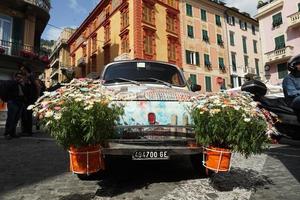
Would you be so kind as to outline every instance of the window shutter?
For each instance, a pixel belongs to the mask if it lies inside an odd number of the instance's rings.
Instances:
[[[235,26],[235,18],[236,17],[232,16],[232,25]]]
[[[187,64],[191,64],[190,51],[186,50],[186,62]]]
[[[212,91],[211,84],[211,77],[206,76],[205,78],[206,90],[207,92],[211,92]]]
[[[196,65],[198,65],[199,67],[200,61],[199,56],[199,52],[195,52],[196,58]]]
[[[277,65],[278,73],[278,78],[280,79],[284,78],[287,74],[288,76],[288,73],[286,63],[281,63],[283,64],[279,64]]]
[[[197,79],[196,75],[192,74],[190,74],[190,78],[191,84],[197,84]]]

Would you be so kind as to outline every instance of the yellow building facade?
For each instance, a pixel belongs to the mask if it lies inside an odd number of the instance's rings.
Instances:
[[[67,42],[70,48],[71,64],[76,70],[77,77],[92,77],[99,76],[106,64],[115,60],[125,59],[123,58],[138,59],[159,60],[175,64],[181,67],[182,63],[181,51],[179,9],[179,0],[137,0],[133,1],[127,0],[102,0]]]

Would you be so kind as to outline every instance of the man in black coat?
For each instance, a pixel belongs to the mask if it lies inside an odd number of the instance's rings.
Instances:
[[[5,80],[0,81],[0,97],[3,101],[7,102],[7,116],[4,135],[6,139],[10,139],[13,138],[18,137],[16,134],[16,128],[18,121],[19,121],[23,106],[24,96],[23,90],[24,84],[24,78],[21,73],[17,73],[14,77],[14,80]]]

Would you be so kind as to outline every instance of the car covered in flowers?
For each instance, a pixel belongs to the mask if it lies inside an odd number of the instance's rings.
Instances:
[[[114,103],[122,104],[124,109],[124,114],[119,123],[117,130],[117,137],[108,141],[108,145],[103,150],[104,155],[125,155],[130,156],[134,160],[165,160],[174,155],[193,155],[201,153],[201,148],[195,144],[195,135],[191,125],[191,119],[189,109],[191,105],[191,98],[202,88],[198,85],[189,85],[185,79],[181,70],[174,65],[167,63],[152,61],[132,60],[130,61],[120,61],[111,63],[106,66],[101,76],[104,87],[114,93]]]

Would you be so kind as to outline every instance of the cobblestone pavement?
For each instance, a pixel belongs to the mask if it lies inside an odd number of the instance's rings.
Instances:
[[[0,200],[10,200],[50,200],[54,199],[61,200],[85,200],[130,199],[138,200],[145,199],[158,199],[167,200],[176,199],[185,200],[220,199],[224,200],[245,199],[255,200],[260,199],[284,199],[295,200],[300,199],[300,141],[283,140],[282,144],[272,145],[271,149],[265,154],[254,156],[247,159],[243,158],[237,154],[233,155],[231,172],[224,174],[216,174],[209,178],[197,176],[192,169],[190,161],[187,157],[178,158],[167,161],[152,162],[130,161],[129,159],[113,160],[110,163],[112,167],[108,172],[100,174],[91,181],[82,181],[68,171],[68,154],[51,139],[41,134],[35,134],[34,137],[20,138],[7,141],[0,135]]]

